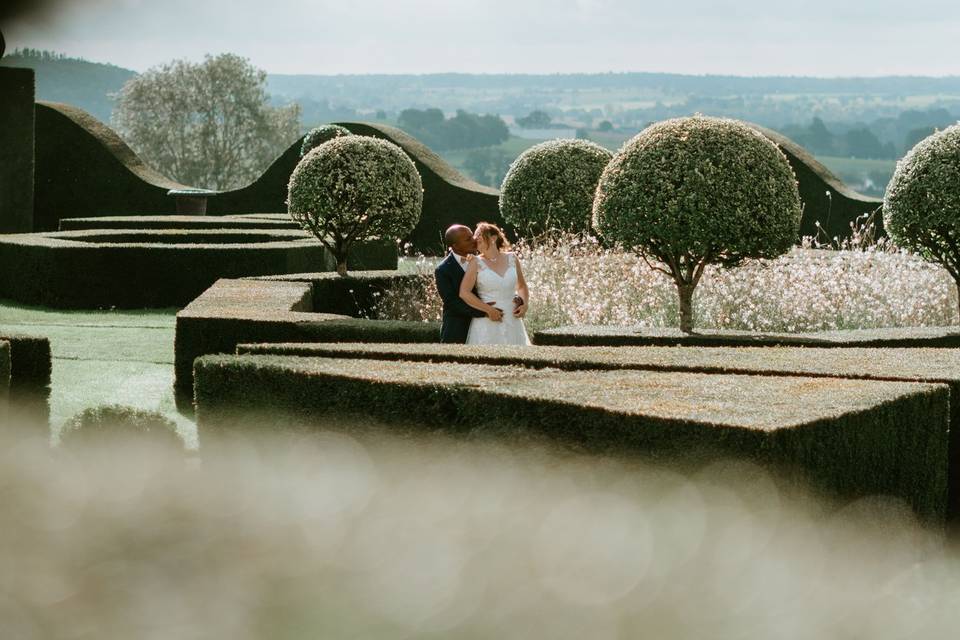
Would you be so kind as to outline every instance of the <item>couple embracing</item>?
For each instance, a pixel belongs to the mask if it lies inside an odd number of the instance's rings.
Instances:
[[[463,225],[455,225],[447,229],[444,238],[449,254],[435,270],[436,285],[443,302],[443,321],[441,331],[441,343],[531,345],[523,321],[529,302],[529,293],[519,261],[513,252],[502,230],[490,223],[479,223],[475,231]]]

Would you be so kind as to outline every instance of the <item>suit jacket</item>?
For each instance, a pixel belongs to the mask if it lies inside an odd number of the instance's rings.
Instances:
[[[465,343],[471,320],[475,318],[485,317],[485,313],[466,304],[459,296],[460,287],[465,274],[464,268],[460,266],[455,255],[451,252],[435,269],[435,277],[437,288],[443,302],[443,317],[440,340],[443,343]]]

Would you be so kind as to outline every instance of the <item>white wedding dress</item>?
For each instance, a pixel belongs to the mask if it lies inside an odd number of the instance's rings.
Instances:
[[[502,321],[494,322],[486,317],[472,319],[469,329],[466,344],[471,345],[516,345],[527,346],[531,344],[522,319],[513,315],[514,304],[513,299],[516,294],[517,282],[516,257],[512,254],[508,254],[508,266],[502,277],[495,271],[479,255],[475,258],[478,268],[476,287],[477,294],[482,301],[492,304],[504,312]]]

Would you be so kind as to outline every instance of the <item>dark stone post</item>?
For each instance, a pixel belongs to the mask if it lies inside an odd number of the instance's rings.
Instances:
[[[0,67],[0,233],[32,232],[33,228],[34,164],[34,135],[35,117],[34,113],[35,81],[33,69]]]

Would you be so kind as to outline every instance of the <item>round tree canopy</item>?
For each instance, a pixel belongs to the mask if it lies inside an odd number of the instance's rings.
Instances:
[[[954,278],[960,278],[960,123],[947,128],[922,140],[899,162],[885,193],[883,209],[885,228],[897,245],[914,251],[928,259],[941,264],[950,270]]]
[[[289,184],[288,205],[291,217],[322,240],[333,238],[351,241],[372,238],[402,238],[411,232],[419,220],[423,197],[421,178],[413,161],[395,144],[381,139],[352,135],[337,137],[318,146],[304,156],[293,171]]]
[[[566,139],[543,142],[528,149],[513,162],[503,182],[500,198],[500,210],[504,219],[525,233],[538,234],[552,230],[582,232],[590,229],[594,196],[600,175],[614,154],[597,144],[586,140]]]
[[[339,125],[327,124],[312,129],[304,136],[300,153],[301,157],[306,155],[312,149],[336,137],[352,135],[348,129]]]
[[[795,242],[802,213],[795,175],[782,151],[758,131],[736,120],[696,116],[673,119],[652,125],[627,142],[606,167],[599,182],[593,211],[595,228],[604,237],[662,261],[704,262],[732,266],[747,258],[773,258],[787,251]]]

